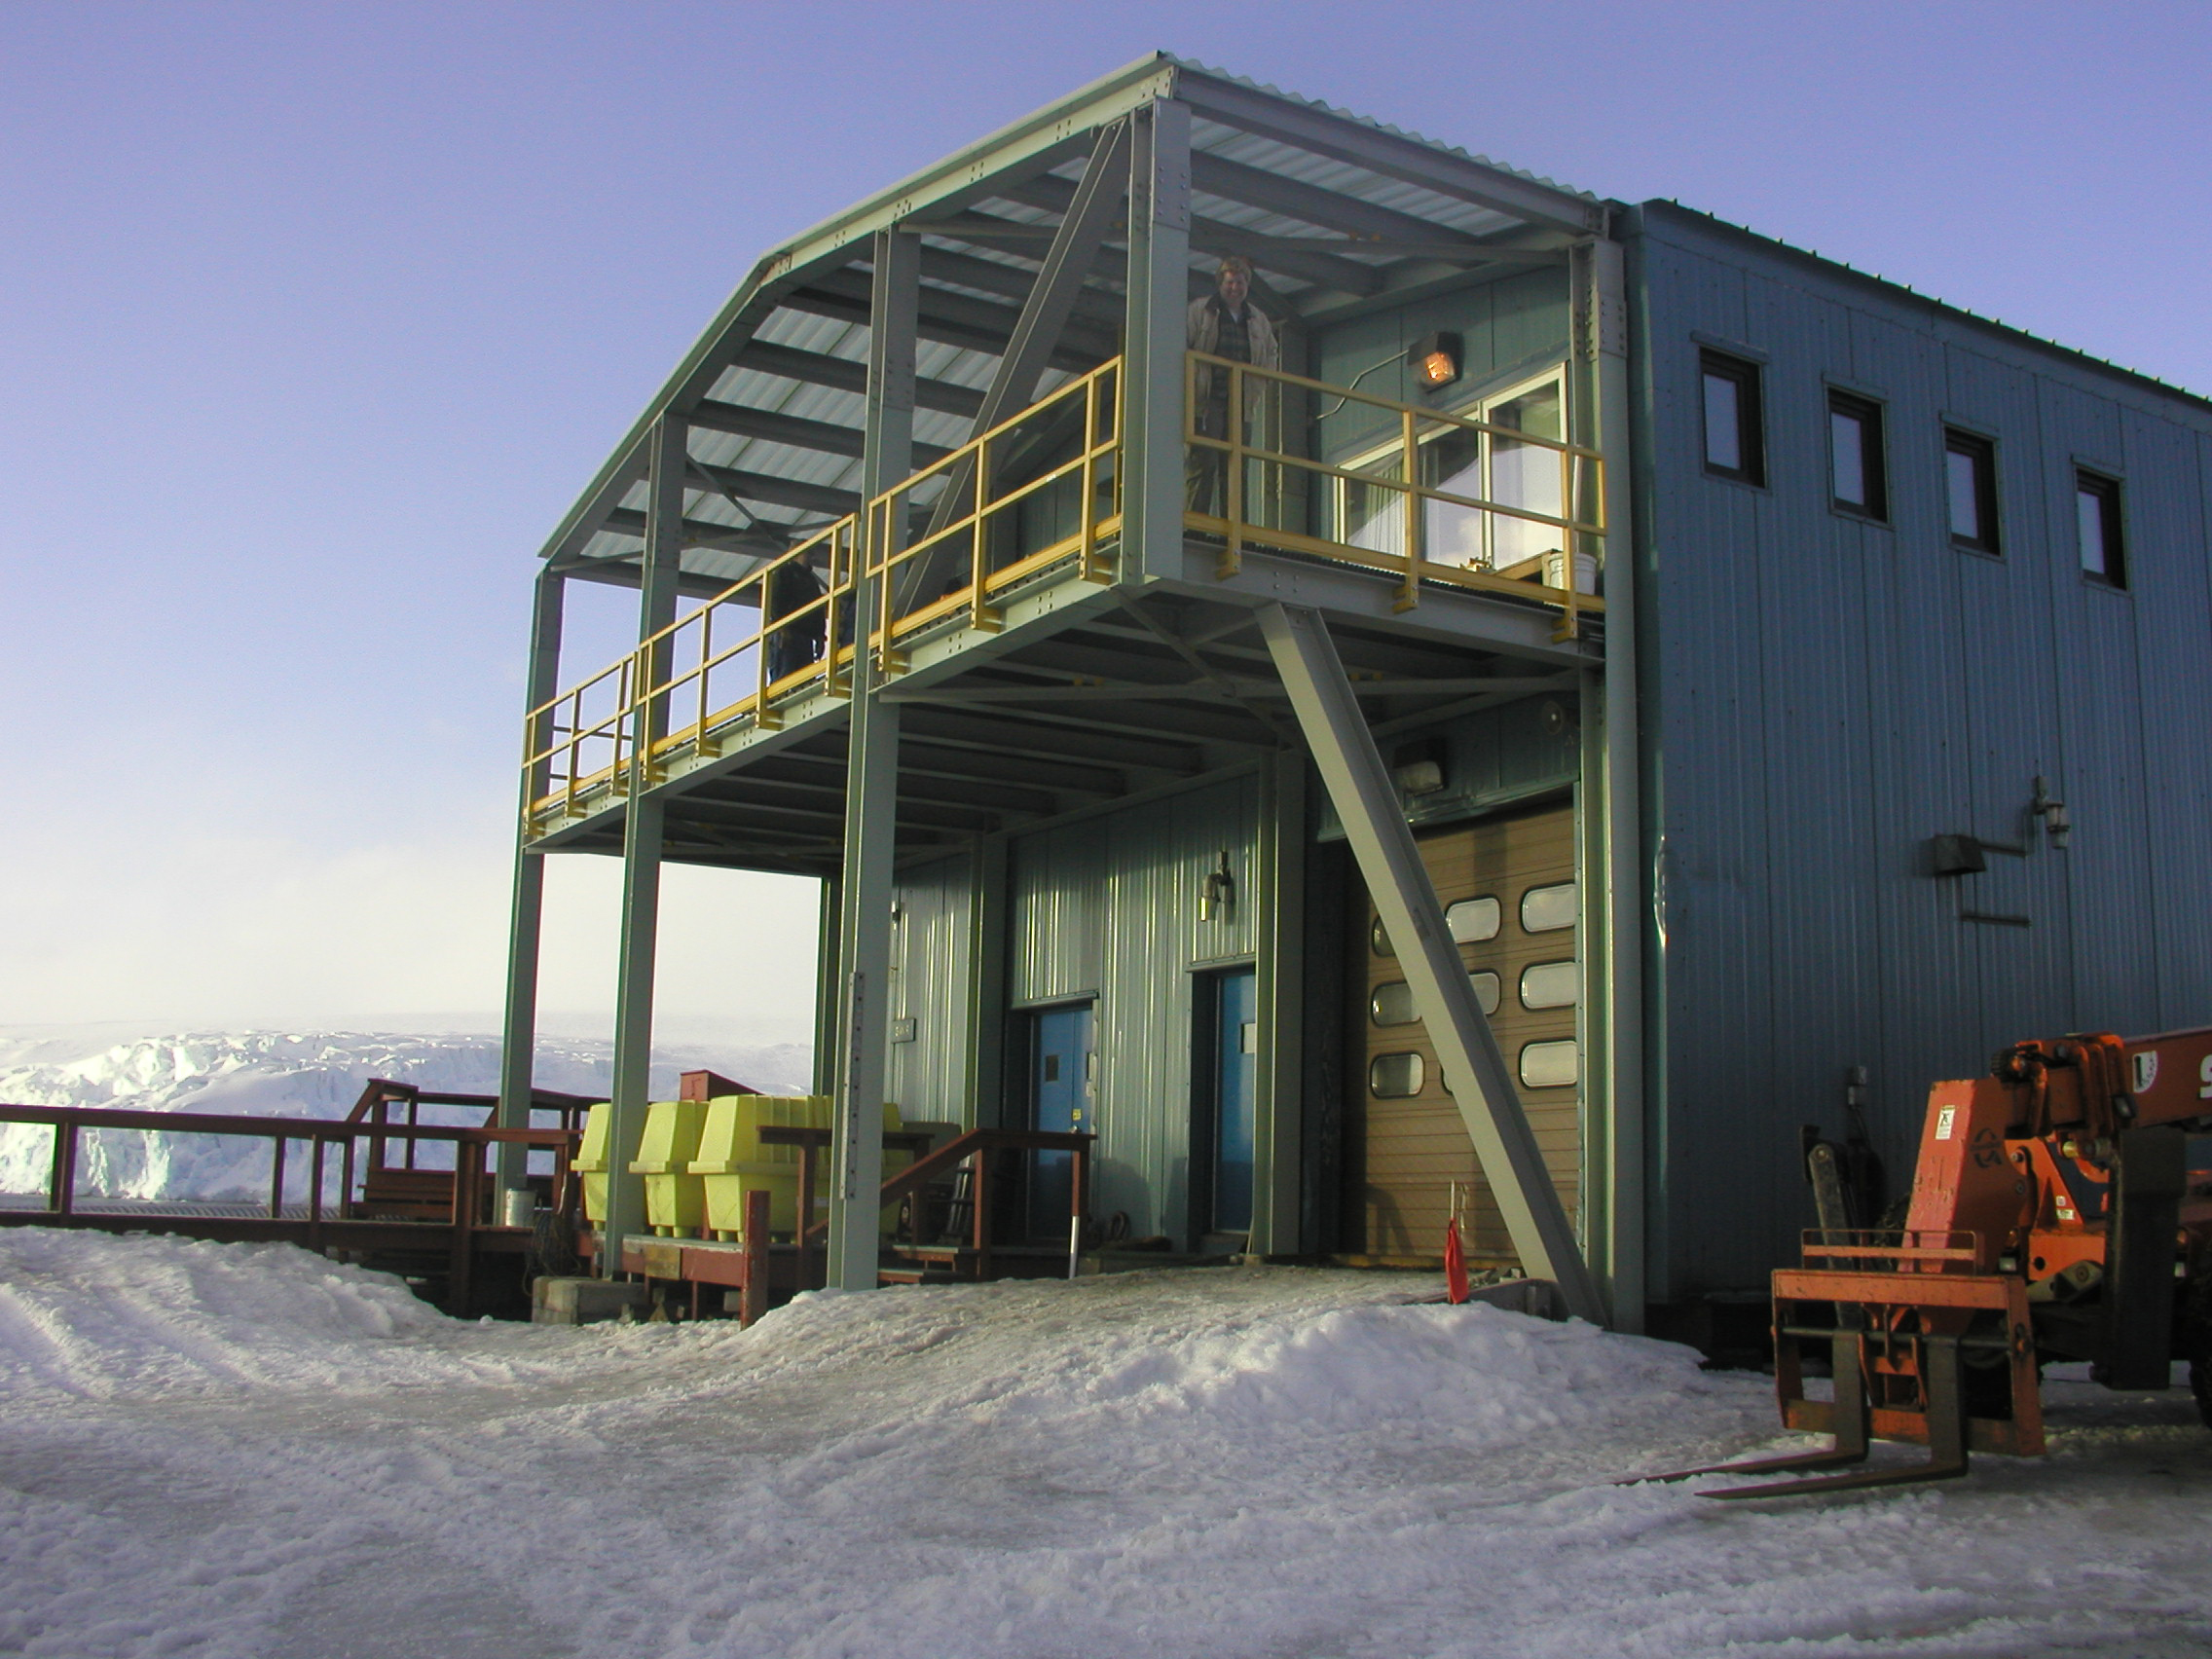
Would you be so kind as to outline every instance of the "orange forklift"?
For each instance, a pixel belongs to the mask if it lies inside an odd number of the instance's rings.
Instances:
[[[2198,1410],[2212,1427],[2212,1028],[2133,1039],[2098,1034],[2016,1044],[1999,1053],[1986,1076],[1932,1088],[1903,1228],[1868,1231],[1849,1227],[1833,1143],[1808,1149],[1821,1227],[1805,1235],[1802,1265],[1772,1275],[1777,1393],[1787,1427],[1832,1434],[1833,1446],[1812,1453],[1688,1470],[1662,1480],[1711,1473],[1802,1476],[1702,1494],[1730,1500],[1891,1486],[1965,1475],[1972,1451],[2033,1456],[2045,1451],[2039,1378],[2044,1361],[2088,1362],[2092,1380],[2116,1390],[2167,1388],[2175,1359],[2187,1360]],[[1900,1468],[1860,1468],[1874,1438],[1927,1445],[1929,1460]],[[1825,1352],[1834,1382],[1830,1401],[1805,1395],[1806,1351]]]

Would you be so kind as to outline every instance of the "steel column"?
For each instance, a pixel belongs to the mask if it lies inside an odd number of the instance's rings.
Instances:
[[[1136,112],[1132,131],[1129,213],[1128,313],[1125,332],[1123,580],[1180,570],[1185,498],[1183,419],[1191,213],[1190,109],[1179,101],[1162,98]]]
[[[1128,126],[1124,119],[1101,128],[1088,163],[1031,287],[974,424],[976,433],[986,430],[1030,405],[1107,234],[1122,207],[1127,173]],[[903,575],[899,608],[903,610],[942,587],[959,557],[955,544],[944,544],[924,555]],[[959,515],[973,499],[974,461],[952,468],[928,524],[933,535]]]
[[[866,648],[856,651],[851,682],[839,958],[842,991],[830,1224],[829,1282],[846,1290],[872,1289],[878,1284],[882,1114],[888,1075],[889,1000],[900,728],[900,708],[881,696],[878,656]],[[917,237],[887,229],[875,235],[863,490],[869,499],[908,475],[911,461],[920,251]],[[866,569],[893,556],[905,528],[899,515],[888,515],[878,533],[891,544],[869,547],[854,603],[862,644],[878,612],[877,581]]]
[[[981,837],[976,843],[971,869],[968,998],[968,1097],[971,1105],[965,1127],[1007,1126],[1005,1092],[1005,1055],[1007,962],[1010,940],[1009,905],[1009,840],[1004,834]]]
[[[1277,752],[1261,763],[1255,858],[1256,890],[1255,990],[1261,1037],[1256,1072],[1254,1203],[1248,1250],[1258,1256],[1301,1254],[1308,1248],[1301,1230],[1304,1108],[1304,1044],[1306,892],[1306,770],[1303,753]]]
[[[608,1211],[599,1261],[603,1276],[620,1275],[621,1239],[644,1225],[643,1181],[628,1170],[639,1143],[649,1093],[659,898],[665,814],[661,796],[652,790],[651,745],[667,729],[666,704],[647,696],[640,709],[632,738],[624,832],[618,966],[608,1143]],[[664,416],[650,433],[646,535],[641,573],[640,638],[642,642],[673,620],[678,596],[688,429],[679,416]],[[648,688],[666,677],[665,654],[655,651],[652,661],[640,663]]]
[[[811,1093],[831,1097],[835,1093],[841,1001],[839,963],[842,916],[841,882],[835,875],[821,880],[818,904],[816,987],[813,1018],[814,1048],[811,1076]]]
[[[1272,604],[1259,609],[1262,630],[1409,984],[1484,1172],[1526,1272],[1557,1282],[1571,1313],[1601,1323],[1605,1310],[1519,1101],[1514,1080],[1477,999],[1389,778],[1319,613]]]
[[[1604,1235],[1590,1235],[1606,1286],[1613,1329],[1641,1331],[1646,1302],[1645,1229],[1644,862],[1642,848],[1635,543],[1633,534],[1633,473],[1624,249],[1616,240],[1592,241],[1580,266],[1586,276],[1580,347],[1588,366],[1593,444],[1604,456],[1605,645],[1602,694],[1594,698],[1586,676],[1584,741],[1588,776],[1595,743],[1603,742],[1599,863],[1584,865],[1584,886],[1604,894],[1604,1028],[1588,1069],[1604,1077],[1606,1165],[1588,1170],[1585,1191],[1604,1193]],[[1603,719],[1587,719],[1595,701]]]
[[[527,831],[531,805],[544,791],[550,763],[525,767],[520,792],[510,906],[510,933],[502,1028],[498,1118],[501,1127],[529,1128],[534,1081],[535,1034],[542,928],[544,855],[528,850]],[[557,695],[565,593],[565,575],[547,564],[536,576],[526,674],[526,756],[547,749],[550,716],[528,719],[529,714]],[[528,1148],[503,1143],[498,1150],[498,1186],[501,1192],[526,1185]]]

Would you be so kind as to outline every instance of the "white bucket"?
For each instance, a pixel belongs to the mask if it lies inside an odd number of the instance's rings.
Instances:
[[[1598,570],[1596,557],[1588,553],[1576,553],[1574,557],[1575,592],[1588,595],[1596,595]],[[1564,588],[1565,554],[1557,550],[1544,554],[1543,584],[1552,588]]]
[[[535,1225],[535,1196],[530,1189],[505,1189],[502,1198],[502,1225],[511,1228],[527,1228]]]

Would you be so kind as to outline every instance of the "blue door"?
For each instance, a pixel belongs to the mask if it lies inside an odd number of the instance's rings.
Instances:
[[[1032,1125],[1039,1130],[1057,1132],[1095,1132],[1091,1064],[1092,1007],[1083,1004],[1039,1011],[1032,1015],[1030,1097]],[[1033,1153],[1029,1193],[1029,1233],[1035,1239],[1065,1242],[1072,1203],[1073,1154],[1061,1152]]]
[[[1257,1047],[1255,971],[1246,968],[1215,977],[1215,1056],[1212,1165],[1212,1230],[1219,1233],[1249,1232],[1252,1215]]]

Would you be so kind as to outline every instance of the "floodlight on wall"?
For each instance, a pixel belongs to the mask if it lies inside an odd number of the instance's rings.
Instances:
[[[1445,765],[1446,746],[1441,738],[1428,737],[1398,746],[1391,757],[1391,776],[1400,791],[1410,796],[1431,794],[1443,790],[1446,783]]]
[[[2071,830],[2070,815],[2065,802],[2049,793],[2046,778],[2039,776],[2034,779],[2034,796],[2030,805],[2030,813],[2041,818],[2052,848],[2062,850],[2068,846]]]
[[[1235,905],[1236,887],[1228,850],[1223,848],[1217,868],[1208,872],[1202,882],[1198,906],[1199,920],[1214,920],[1217,916],[1225,918]]]
[[[1462,373],[1463,352],[1461,336],[1456,332],[1437,331],[1424,336],[1408,351],[1407,364],[1414,383],[1422,389],[1435,390],[1457,381]]]

